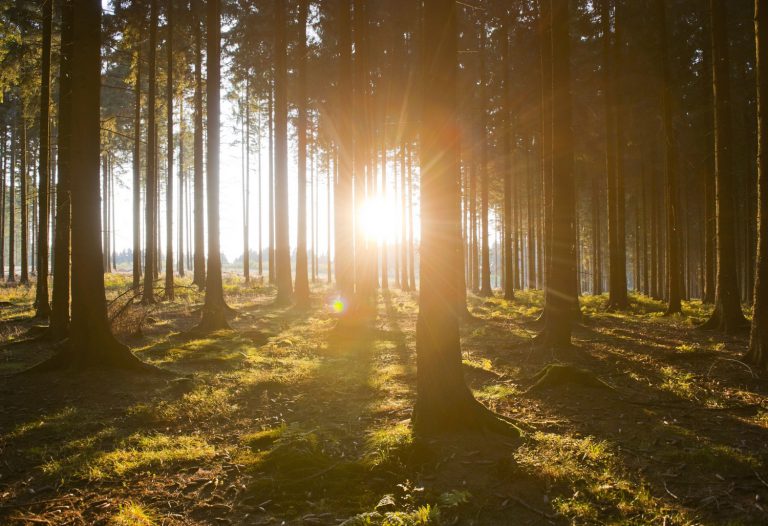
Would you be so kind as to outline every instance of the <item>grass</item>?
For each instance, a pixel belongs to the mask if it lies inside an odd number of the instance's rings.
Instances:
[[[315,288],[313,307],[307,311],[273,307],[270,287],[229,275],[224,279],[228,302],[239,311],[231,330],[195,339],[184,339],[202,295],[183,279],[176,302],[156,305],[143,327],[144,336],[128,342],[142,359],[185,375],[173,380],[107,373],[66,373],[25,380],[11,378],[2,389],[0,448],[3,453],[0,523],[8,523],[5,504],[28,506],[31,516],[56,524],[70,519],[55,503],[29,504],[70,495],[69,509],[83,514],[84,522],[120,525],[216,523],[218,517],[238,523],[383,525],[508,524],[511,516],[523,524],[553,517],[552,522],[578,524],[713,524],[766,522],[768,515],[754,505],[768,499],[768,490],[753,474],[766,472],[765,432],[768,427],[766,385],[741,368],[722,363],[709,374],[715,357],[736,357],[746,342],[691,330],[710,308],[686,301],[684,317],[663,318],[663,303],[632,293],[630,311],[605,312],[606,295],[580,297],[586,320],[574,333],[576,349],[560,354],[528,346],[544,299],[539,291],[517,291],[515,301],[469,296],[469,307],[475,318],[462,326],[464,376],[476,398],[495,411],[513,418],[532,431],[521,446],[492,435],[449,436],[428,440],[413,436],[409,417],[416,396],[415,341],[416,295],[393,289],[381,297],[375,325],[353,337],[338,338],[326,288]],[[617,388],[615,394],[569,384],[537,393],[524,391],[537,371],[554,361],[589,370]],[[0,289],[13,305],[3,310],[2,338],[12,339],[29,327],[19,313],[30,312],[31,294],[25,289]],[[20,346],[0,351],[0,367],[21,368],[48,351],[44,347]],[[113,298],[130,285],[130,274],[107,275],[108,294]]]

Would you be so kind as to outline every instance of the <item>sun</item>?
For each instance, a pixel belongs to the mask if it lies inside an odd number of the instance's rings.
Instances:
[[[358,212],[358,221],[363,234],[367,239],[385,243],[395,242],[400,223],[400,213],[394,202],[390,202],[379,196],[375,196],[367,199],[363,202]]]

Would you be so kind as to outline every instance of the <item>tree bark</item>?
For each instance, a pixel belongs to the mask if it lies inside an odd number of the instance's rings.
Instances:
[[[38,168],[39,186],[38,204],[39,208],[38,216],[39,220],[37,246],[37,275],[35,304],[36,312],[35,316],[39,318],[48,318],[50,314],[48,283],[49,251],[49,199],[50,169],[49,151],[50,131],[49,127],[51,46],[52,32],[52,0],[45,0],[42,7],[43,11],[41,75],[40,109],[39,130],[39,164]]]
[[[166,300],[173,301],[175,297],[174,288],[173,224],[173,201],[174,197],[173,178],[174,159],[173,128],[173,101],[174,97],[173,56],[173,0],[167,0],[166,7],[167,31],[167,38],[166,47],[167,55],[166,88],[167,132],[166,197],[166,218],[165,291],[164,296]]]
[[[459,250],[458,233],[459,136],[456,115],[456,92],[457,22],[456,3],[452,0],[426,0],[424,7],[424,41],[431,43],[424,50],[423,93],[430,95],[423,97],[421,127],[421,195],[422,217],[421,281],[417,327],[417,396],[413,416],[414,428],[417,433],[425,435],[448,431],[479,429],[505,430],[511,434],[518,430],[507,425],[475,400],[463,377],[458,315],[452,307],[458,294],[459,280],[454,275],[463,270],[456,263],[461,259],[447,255],[446,251]]]
[[[297,94],[296,92],[298,110],[297,131],[298,191],[297,244],[295,287],[294,295],[297,306],[306,307],[309,303],[310,294],[308,276],[307,245],[307,105],[307,62],[306,58],[307,50],[306,40],[307,36],[306,28],[308,9],[308,0],[299,0],[298,13],[298,39],[296,52],[298,60],[297,71]]]
[[[134,116],[133,181],[132,189],[133,207],[133,288],[138,292],[141,281],[141,191],[140,187],[141,183],[141,79],[142,63],[141,44],[136,44],[135,57],[136,76],[134,89],[135,93]]]
[[[764,0],[755,0],[756,68],[757,100],[758,170],[757,182],[758,202],[758,231],[756,268],[754,284],[753,309],[749,347],[745,359],[764,370],[768,369],[768,112],[766,106],[768,102],[768,2]]]
[[[500,40],[502,60],[501,61],[503,85],[503,94],[502,99],[504,104],[503,115],[504,128],[503,135],[503,153],[504,199],[503,215],[504,227],[503,231],[504,263],[504,298],[508,300],[514,300],[514,261],[512,249],[512,193],[513,189],[512,174],[512,123],[511,108],[512,100],[511,87],[510,38],[510,29],[514,17],[509,13],[502,22]]]
[[[570,70],[569,7],[567,2],[550,0],[551,34],[552,94],[551,98],[552,118],[552,232],[549,252],[551,260],[545,295],[544,321],[546,325],[539,339],[546,345],[569,347],[574,313],[578,309],[576,266],[575,201],[571,89]]]
[[[21,266],[19,284],[24,286],[29,285],[28,260],[28,216],[27,195],[28,187],[27,164],[27,151],[29,146],[27,139],[27,126],[26,117],[22,110],[21,124],[20,131],[20,155],[19,188],[20,236],[20,262]]]
[[[202,94],[203,90],[202,73],[202,40],[201,17],[202,8],[199,0],[193,0],[192,15],[193,30],[195,43],[195,60],[194,117],[194,149],[193,153],[194,175],[194,238],[193,283],[202,290],[205,286],[206,280],[205,242],[204,178],[203,165],[204,150],[203,145],[203,101]]]
[[[488,167],[487,106],[487,95],[486,50],[486,26],[485,15],[481,13],[479,50],[480,58],[480,78],[479,101],[480,125],[479,133],[480,147],[481,216],[481,282],[479,296],[493,296],[491,285],[490,273],[489,220],[489,178]]]
[[[275,63],[275,224],[275,257],[277,292],[276,303],[282,305],[290,304],[293,299],[289,237],[288,155],[287,102],[287,6],[282,2],[275,2],[275,41],[274,45]]]
[[[731,108],[729,78],[730,67],[727,32],[727,9],[724,0],[710,0],[712,60],[713,67],[714,131],[715,170],[716,272],[715,308],[711,317],[702,327],[706,329],[713,329],[727,333],[734,333],[747,328],[747,322],[742,311],[738,283],[735,236],[735,206],[734,183],[735,175],[732,168],[732,157]]]
[[[147,134],[147,157],[145,201],[145,271],[142,298],[142,302],[146,304],[155,304],[154,281],[157,268],[157,261],[156,257],[158,232],[156,223],[157,213],[157,149],[156,118],[156,68],[158,9],[157,0],[150,0],[148,71]]]

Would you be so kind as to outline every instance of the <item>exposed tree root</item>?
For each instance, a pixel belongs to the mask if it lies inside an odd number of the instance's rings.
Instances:
[[[446,403],[451,407],[437,408],[426,408],[417,403],[414,409],[412,420],[415,434],[420,437],[432,436],[447,433],[470,432],[485,432],[499,434],[514,440],[520,440],[524,435],[523,430],[510,418],[493,412],[475,399],[467,392],[467,396],[461,396],[456,403]]]
[[[77,353],[72,350],[67,340],[58,345],[53,356],[34,366],[16,374],[23,375],[70,369],[79,370],[93,368],[115,369],[132,372],[154,374],[164,376],[175,376],[174,373],[143,362],[126,347],[118,343],[109,344],[103,349],[88,353]]]
[[[558,387],[567,384],[573,384],[587,387],[614,389],[590,371],[572,366],[561,364],[549,364],[532,377],[533,384],[525,391],[526,393],[552,387]]]
[[[721,307],[717,306],[707,321],[697,327],[697,329],[705,331],[715,331],[730,335],[743,334],[749,330],[749,323],[740,311],[738,315],[728,316],[724,316]]]

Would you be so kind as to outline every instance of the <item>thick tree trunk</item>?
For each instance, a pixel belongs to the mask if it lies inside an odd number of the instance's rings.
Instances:
[[[338,5],[338,27],[339,31],[338,42],[339,68],[337,108],[339,116],[338,133],[338,154],[336,163],[338,174],[334,195],[335,229],[335,273],[337,287],[342,305],[348,306],[354,294],[354,245],[352,225],[353,221],[352,168],[353,147],[352,126],[352,117],[347,106],[352,99],[352,46],[350,0],[339,0]]]
[[[656,0],[657,22],[660,28],[661,78],[661,92],[665,169],[665,191],[667,200],[666,219],[667,246],[666,263],[667,299],[668,305],[665,314],[669,315],[682,312],[680,283],[681,273],[679,254],[679,203],[677,185],[677,142],[674,136],[672,117],[672,92],[670,68],[668,53],[668,40],[666,24],[666,0]]]
[[[287,6],[281,2],[275,2],[275,41],[274,45],[275,63],[275,223],[275,258],[277,291],[276,304],[288,305],[293,299],[289,237],[288,157],[287,100]]]
[[[70,256],[71,194],[70,190],[71,172],[72,108],[71,102],[72,94],[72,57],[74,53],[72,32],[73,28],[74,8],[72,0],[67,0],[62,3],[62,20],[59,76],[58,130],[57,150],[58,168],[56,192],[56,203],[53,268],[52,309],[49,326],[51,338],[55,341],[61,340],[68,334],[70,318]]]
[[[296,86],[297,90],[296,96],[298,109],[297,132],[298,190],[297,247],[296,258],[295,299],[297,306],[308,306],[310,291],[309,292],[307,249],[307,130],[307,63],[306,59],[307,49],[306,40],[307,34],[306,29],[308,9],[308,0],[299,0],[298,19],[299,26],[297,47],[296,51],[298,59]]]
[[[545,296],[544,320],[545,326],[540,338],[545,345],[560,346],[569,346],[570,342],[574,312],[578,310],[576,266],[575,201],[573,145],[570,69],[569,7],[566,2],[552,1],[551,6],[551,33],[552,95],[551,99],[552,117],[552,232],[549,252],[551,260]]]
[[[100,53],[101,33],[101,3],[97,0],[73,0],[72,9],[76,16],[72,17],[72,49],[77,50],[71,58],[71,130],[77,130],[77,140],[70,143],[69,168],[78,176],[72,178],[72,317],[67,346],[47,362],[40,365],[40,369],[67,366],[82,367],[98,365],[142,370],[148,368],[113,337],[107,317],[100,233],[101,226],[99,194],[100,174],[100,101],[101,65]]]
[[[758,203],[758,231],[756,268],[754,284],[753,309],[749,347],[745,359],[750,362],[759,366],[764,370],[768,369],[768,109],[766,105],[768,101],[768,3],[764,0],[755,0],[756,66],[757,101],[758,155],[758,174],[757,181]]]
[[[400,269],[401,273],[401,288],[406,291],[410,289],[408,266],[407,220],[408,218],[406,202],[407,195],[406,188],[406,144],[404,139],[401,144],[400,153],[401,182],[400,186],[401,194],[401,261]]]
[[[193,153],[194,175],[194,260],[193,283],[202,289],[206,286],[205,236],[204,184],[203,159],[204,154],[203,143],[203,126],[202,39],[201,16],[202,8],[199,0],[193,0],[192,12],[193,16],[193,29],[195,44],[195,65],[194,112],[194,149]]]
[[[38,167],[39,187],[38,204],[39,208],[38,215],[39,220],[37,244],[37,275],[35,305],[37,318],[48,318],[50,314],[48,283],[49,251],[49,218],[50,150],[50,124],[49,120],[50,98],[50,77],[52,26],[52,0],[43,1],[42,54],[41,67],[40,115],[39,124],[39,163]]]
[[[158,230],[156,222],[157,202],[157,145],[156,122],[156,60],[157,48],[158,0],[150,0],[148,71],[147,134],[147,157],[145,201],[145,269],[142,302],[146,304],[155,304],[154,289],[154,281],[157,268],[157,254]]]
[[[268,226],[269,230],[268,265],[268,280],[270,284],[276,283],[275,244],[275,174],[274,163],[275,159],[274,138],[274,106],[273,102],[274,96],[274,82],[272,82],[269,89],[268,108],[268,119],[269,137],[268,144],[269,160],[268,164],[269,170],[269,181],[268,185],[269,201],[269,208],[268,212],[269,216]]]
[[[713,65],[714,123],[716,235],[716,277],[715,306],[712,316],[702,327],[729,333],[741,331],[747,327],[747,321],[742,313],[738,283],[735,235],[735,215],[734,174],[732,168],[732,146],[729,75],[730,67],[727,33],[727,12],[725,0],[710,0],[711,30],[711,38]]]
[[[168,0],[166,4],[167,34],[166,50],[167,54],[166,81],[166,99],[167,121],[166,131],[167,135],[167,144],[166,153],[167,157],[166,172],[166,233],[165,268],[165,299],[173,301],[175,297],[174,288],[173,226],[173,201],[174,197],[173,180],[174,157],[173,130],[173,101],[174,97],[173,56],[173,0]]]
[[[422,102],[421,161],[422,182],[421,187],[422,222],[421,281],[417,327],[417,396],[413,416],[415,432],[423,434],[474,429],[503,429],[512,433],[518,430],[505,424],[476,401],[463,380],[458,314],[451,307],[455,302],[459,280],[451,275],[462,271],[458,257],[446,257],[446,251],[459,250],[458,229],[459,139],[455,97],[457,44],[456,5],[453,0],[426,0],[424,8],[424,40],[432,44],[424,49],[426,67],[423,74],[424,97]]]

